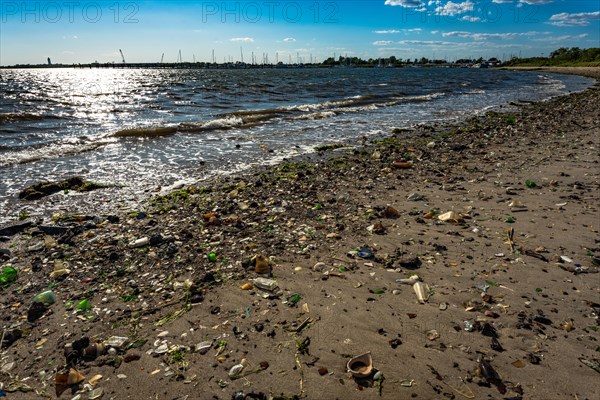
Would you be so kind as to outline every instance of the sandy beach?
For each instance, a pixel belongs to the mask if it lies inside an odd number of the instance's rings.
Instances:
[[[1,287],[2,344],[0,384],[8,399],[297,399],[437,399],[596,399],[600,394],[600,212],[600,88],[597,84],[589,90],[539,103],[515,102],[503,112],[490,112],[453,125],[426,125],[390,133],[389,138],[324,150],[304,159],[221,180],[201,187],[184,187],[170,195],[154,198],[123,215],[57,215],[54,220],[16,222],[0,243],[3,268],[14,267],[19,275]],[[373,369],[366,378],[356,378],[346,369],[349,359],[370,351]],[[580,74],[600,79],[600,68],[543,71]],[[50,289],[40,303],[33,297]]]

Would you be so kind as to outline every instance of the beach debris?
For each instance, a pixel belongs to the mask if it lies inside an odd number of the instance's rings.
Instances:
[[[575,329],[574,326],[574,322],[571,318],[570,320],[565,321],[561,324],[561,328],[567,332],[570,332]]]
[[[428,300],[430,296],[430,290],[428,285],[422,282],[418,281],[413,284],[413,289],[415,292],[419,303],[426,303]]]
[[[464,330],[468,332],[472,332],[474,331],[476,326],[474,322],[471,320],[466,320],[463,322],[464,326]]]
[[[401,267],[410,270],[414,270],[419,268],[422,264],[422,263],[419,257],[414,257],[412,258],[404,261],[400,261],[399,263]]]
[[[365,247],[360,248],[356,254],[356,256],[357,256],[363,259],[370,259],[374,258],[374,252],[370,248],[365,246]]]
[[[440,336],[440,335],[437,330],[433,329],[426,332],[426,336],[428,340],[433,341],[439,338]]]
[[[18,195],[19,198],[25,200],[36,200],[61,191],[76,190],[74,191],[85,192],[101,188],[105,188],[109,186],[87,181],[85,181],[82,177],[75,176],[61,181],[55,181],[51,182],[47,181],[40,182],[25,188]]]
[[[354,357],[350,359],[347,363],[347,368],[350,373],[356,378],[366,378],[372,375],[373,369],[373,361],[372,356],[370,351],[365,353]]]
[[[490,383],[497,387],[499,393],[504,394],[507,392],[506,386],[504,384],[500,376],[496,370],[492,366],[482,355],[478,356],[477,364],[476,375],[482,379],[486,382]]]
[[[407,284],[412,286],[415,283],[421,280],[421,279],[418,275],[414,274],[416,275],[412,275],[408,278],[404,278],[396,279],[396,282],[404,284]]]
[[[150,244],[150,238],[148,237],[144,237],[131,241],[128,246],[128,247],[133,248],[139,248],[147,246]]]
[[[453,211],[450,211],[443,214],[440,214],[438,217],[439,220],[445,222],[461,223],[465,221],[464,220],[463,217],[459,214]]]
[[[254,259],[255,267],[255,272],[262,275],[263,274],[267,274],[271,272],[270,262],[269,258],[261,254],[257,254]]]
[[[510,228],[506,230],[506,235],[507,239],[505,243],[508,244],[509,244],[511,252],[515,253],[514,252],[514,245],[515,247],[514,238],[514,228]]]
[[[260,289],[265,291],[272,292],[276,291],[279,287],[276,281],[271,279],[260,277],[252,280],[253,283],[256,288]]]
[[[579,361],[585,365],[591,368],[595,371],[599,373],[600,373],[600,361],[598,360],[591,360],[583,358],[579,358]]]
[[[102,388],[97,388],[90,391],[90,393],[88,395],[88,400],[93,400],[100,399],[104,394],[104,389]]]
[[[50,278],[53,279],[66,276],[70,274],[72,272],[71,271],[62,260],[56,259],[53,264],[54,264],[54,268],[52,273],[50,273]]]
[[[412,193],[407,196],[407,200],[412,201],[424,201],[426,200],[425,196],[418,193]]]
[[[6,266],[7,267],[3,267],[0,273],[0,286],[7,285],[17,280],[18,272],[14,267]]]
[[[413,167],[413,163],[411,162],[400,160],[396,160],[391,163],[391,164],[393,168],[400,169],[409,169]]]
[[[528,188],[533,189],[531,188],[536,188],[538,186],[535,181],[530,180],[526,180],[525,185]]]
[[[13,236],[21,232],[22,232],[33,225],[33,221],[25,221],[25,222],[13,224],[0,229],[0,237],[6,237]]]
[[[55,387],[56,395],[59,396],[66,390],[71,387],[77,385],[85,380],[85,376],[75,369],[71,367],[68,372],[58,373],[55,376]]]
[[[508,207],[510,207],[511,208],[513,212],[526,211],[527,211],[527,206],[520,201],[518,200],[513,200],[508,203]]]
[[[391,206],[386,206],[383,212],[383,217],[386,218],[392,219],[394,218],[398,218],[400,215],[399,211],[395,208]]]

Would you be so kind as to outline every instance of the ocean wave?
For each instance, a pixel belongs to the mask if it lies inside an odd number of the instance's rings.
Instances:
[[[206,122],[192,123],[184,123],[180,124],[180,130],[186,132],[198,132],[218,130],[223,130],[230,129],[236,127],[241,127],[245,123],[243,118],[233,115],[225,116],[225,117],[212,120]]]
[[[292,120],[311,120],[329,118],[334,117],[338,114],[334,111],[317,111],[319,112],[310,113],[296,116],[289,118]]]
[[[63,119],[64,118],[59,116],[53,115],[37,114],[29,113],[0,113],[0,124],[7,123],[13,123],[19,121],[30,121]]]
[[[55,143],[37,148],[30,148],[23,150],[3,152],[2,157],[0,160],[0,167],[4,167],[17,164],[22,164],[47,159],[59,158],[66,156],[74,155],[95,150],[110,143],[110,141],[100,141],[96,142],[90,142],[74,144],[75,143]]]
[[[156,137],[167,136],[177,133],[177,127],[144,127],[142,128],[133,128],[121,130],[114,133],[110,136],[119,138],[144,137]]]

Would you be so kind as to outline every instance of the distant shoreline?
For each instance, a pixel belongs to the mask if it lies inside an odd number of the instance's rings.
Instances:
[[[500,67],[500,69],[507,70],[530,71],[538,71],[558,73],[576,75],[584,76],[593,78],[600,81],[600,67],[570,67],[548,66],[534,66],[536,67],[524,66],[521,67],[517,66],[512,67]]]

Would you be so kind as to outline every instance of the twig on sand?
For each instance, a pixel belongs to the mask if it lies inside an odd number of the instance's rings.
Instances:
[[[504,242],[510,245],[511,252],[515,253],[514,252],[514,228],[511,228],[506,231],[507,236],[507,240],[508,241]]]

